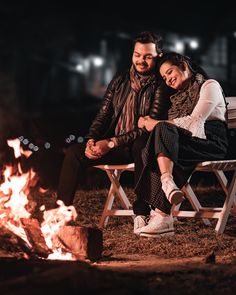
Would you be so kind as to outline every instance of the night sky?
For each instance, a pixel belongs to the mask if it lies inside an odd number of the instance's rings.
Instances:
[[[42,26],[42,32],[47,28],[49,34],[56,24],[61,33],[68,28],[73,29],[78,32],[102,31],[107,30],[114,31],[118,30],[129,31],[138,31],[146,28],[192,34],[199,34],[201,35],[222,33],[234,29],[235,22],[234,11],[227,1],[190,1],[182,0],[180,1],[147,1],[143,3],[124,1],[111,1],[107,2],[101,1],[91,1],[91,3],[79,1],[48,1],[1,1],[0,7],[1,25],[1,38],[10,33],[18,33],[20,37],[23,33],[27,35],[27,31],[35,30],[40,34],[38,26]]]
[[[147,1],[139,3],[121,0],[122,1],[93,1],[89,2],[75,1],[1,1],[0,6],[0,52],[2,55],[18,49],[42,51],[48,48],[56,47],[61,48],[77,47],[84,53],[96,50],[94,41],[105,35],[113,35],[121,31],[125,33],[133,35],[143,30],[151,30],[163,33],[170,32],[182,34],[187,34],[191,36],[199,36],[207,42],[215,36],[221,34],[228,34],[236,30],[235,13],[231,6],[225,1],[188,1],[184,0],[178,1]],[[131,7],[127,7],[128,3]]]
[[[64,85],[63,92],[60,87],[68,81],[73,73],[66,72],[56,65],[67,62],[69,51],[78,51],[84,56],[94,53],[99,52],[99,42],[104,36],[110,41],[109,46],[113,49],[122,49],[122,61],[126,66],[130,61],[131,46],[122,39],[123,44],[119,43],[121,39],[113,38],[121,33],[128,35],[129,43],[133,35],[144,30],[150,30],[164,34],[168,32],[192,36],[198,36],[205,40],[206,44],[216,36],[220,34],[230,34],[236,30],[236,23],[234,10],[227,2],[203,1],[145,1],[141,2],[133,1],[94,1],[88,2],[76,1],[0,1],[0,90],[1,110],[6,113],[16,106],[23,110],[24,116],[29,116],[30,124],[24,124],[35,130],[34,134],[49,133],[50,140],[55,137],[55,126],[62,122],[58,141],[63,143],[67,135],[78,130],[77,118],[82,109],[80,105],[64,96],[68,91],[68,85]],[[37,127],[33,121],[36,111],[44,115]],[[95,114],[94,108],[86,117],[92,120]],[[81,134],[86,132],[90,122],[84,124]],[[92,97],[86,97],[86,104],[91,105]],[[56,68],[58,78],[51,83]],[[11,130],[7,125],[7,129],[1,122],[2,130]],[[59,113],[60,117],[55,117]],[[15,125],[14,121],[11,125]]]

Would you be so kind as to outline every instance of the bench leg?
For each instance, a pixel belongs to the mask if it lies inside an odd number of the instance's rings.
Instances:
[[[126,210],[128,210],[132,208],[132,206],[129,200],[128,199],[126,194],[121,185],[119,181],[121,175],[124,170],[113,170],[109,169],[111,170],[106,170],[106,172],[111,182],[111,184],[108,195],[99,224],[100,228],[106,227],[108,222],[109,216],[115,215],[111,212],[111,210],[116,196],[119,200],[122,207]]]
[[[232,207],[235,201],[236,187],[236,171],[235,171],[232,178],[230,185],[227,192],[225,192],[226,194],[226,198],[222,209],[215,228],[216,232],[220,234],[221,233],[223,233]]]
[[[106,171],[111,182],[114,193],[119,199],[121,206],[125,209],[130,209],[132,206],[129,200],[128,199],[126,194],[121,185],[119,181],[121,175],[123,171],[121,169],[120,171],[114,170],[108,170]]]
[[[100,219],[99,226],[100,227],[102,228],[107,226],[108,221],[109,217],[107,214],[112,207],[114,200],[115,197],[114,192],[113,184],[111,184],[109,191],[104,207],[102,215]]]
[[[202,207],[195,194],[191,186],[188,181],[188,183],[183,187],[183,190],[189,201],[193,209],[197,212],[199,212],[202,208]],[[204,224],[208,226],[212,225],[211,224],[211,223],[208,219],[204,218],[202,218]]]

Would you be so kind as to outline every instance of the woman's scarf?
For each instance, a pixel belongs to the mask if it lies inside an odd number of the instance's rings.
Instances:
[[[201,86],[205,81],[206,80],[203,76],[202,74],[196,73],[198,74],[192,76],[189,80],[188,84],[185,88],[178,91],[170,97],[171,105],[172,103],[171,107],[168,112],[168,119],[171,120],[189,115],[191,114],[199,99]]]

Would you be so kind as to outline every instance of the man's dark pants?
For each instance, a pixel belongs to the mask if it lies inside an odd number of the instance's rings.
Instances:
[[[141,152],[145,145],[149,135],[145,134],[136,139],[134,142],[128,145],[112,149],[105,155],[99,159],[95,160],[91,160],[86,157],[84,153],[86,145],[84,143],[71,146],[66,150],[64,159],[60,175],[58,189],[57,193],[58,195],[58,199],[62,200],[66,204],[64,205],[69,205],[73,204],[73,199],[81,176],[85,174],[86,168],[102,164],[124,164],[135,163],[134,182],[136,183],[142,170],[142,162],[140,159]],[[143,214],[147,215],[149,212],[149,206],[142,201],[142,196],[137,196],[137,200],[135,202],[134,210],[136,214]]]

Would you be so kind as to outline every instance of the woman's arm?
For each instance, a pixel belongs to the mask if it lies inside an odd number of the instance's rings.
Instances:
[[[204,130],[204,124],[212,112],[216,107],[220,103],[224,100],[221,87],[219,83],[215,80],[209,78],[202,86],[200,92],[200,96],[198,101],[191,115],[179,118],[173,120],[175,125],[182,128],[189,130],[192,134],[194,136],[201,138],[206,138]]]
[[[204,121],[206,120],[218,104],[224,100],[221,87],[217,81],[212,79],[208,79],[201,87],[199,100],[194,109],[191,115],[193,117],[198,117],[200,114]]]

